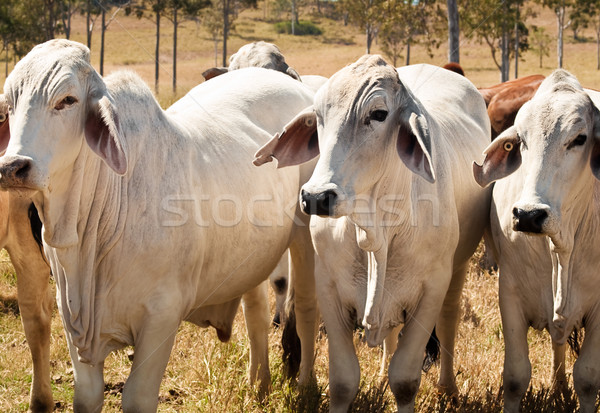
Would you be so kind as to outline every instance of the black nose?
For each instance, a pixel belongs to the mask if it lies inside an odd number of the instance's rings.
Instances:
[[[301,191],[302,203],[302,209],[304,213],[313,215],[332,216],[333,208],[337,199],[337,194],[332,190],[327,190],[323,192],[312,194],[303,190]]]
[[[7,156],[9,157],[3,157],[0,162],[0,184],[7,187],[14,186],[21,186],[28,178],[29,172],[31,169],[31,160],[28,158]]]
[[[545,220],[548,218],[548,212],[542,209],[524,210],[516,207],[513,210],[513,221],[515,230],[530,233],[542,233],[542,228]]]

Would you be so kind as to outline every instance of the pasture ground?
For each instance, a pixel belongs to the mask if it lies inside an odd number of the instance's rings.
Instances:
[[[230,343],[219,343],[213,329],[201,329],[186,323],[181,326],[161,388],[159,411],[242,412],[327,412],[329,400],[327,374],[328,351],[326,337],[321,335],[317,344],[315,386],[299,395],[291,382],[284,379],[281,357],[281,331],[273,328],[270,333],[270,366],[272,374],[272,393],[261,403],[247,381],[248,345],[243,319],[239,313]],[[503,335],[497,301],[497,273],[484,271],[479,264],[480,254],[472,262],[462,300],[462,314],[457,344],[455,367],[460,396],[456,402],[440,398],[435,389],[439,369],[436,365],[423,377],[417,400],[417,412],[501,412],[501,379],[503,360]],[[313,14],[312,7],[307,7],[300,17],[318,23],[325,33],[320,36],[295,37],[276,34],[271,24],[264,21],[266,5],[259,3],[259,8],[241,13],[229,45],[229,54],[244,44],[256,40],[274,42],[281,48],[289,64],[302,74],[318,74],[329,76],[343,66],[354,61],[364,53],[364,35],[356,29]],[[4,251],[0,257],[0,411],[19,412],[27,409],[31,379],[31,361],[16,302],[16,278],[7,255]],[[214,44],[203,28],[189,21],[182,25],[179,38],[178,87],[174,94],[171,90],[171,26],[166,20],[161,28],[159,102],[165,107],[202,80],[201,74],[206,68],[221,64],[220,50],[215,61]],[[152,86],[154,82],[154,27],[152,22],[119,15],[106,32],[105,74],[120,68],[135,70]],[[532,383],[525,402],[525,412],[546,412],[575,411],[576,402],[572,393],[551,398],[551,347],[548,334],[531,330],[528,336],[532,366]],[[358,330],[355,334],[355,342],[361,365],[361,390],[353,406],[354,412],[393,412],[395,407],[391,391],[380,385],[379,368],[382,349],[367,347]],[[59,316],[56,311],[53,319],[51,352],[53,393],[58,411],[72,411],[73,373]],[[600,89],[600,78],[596,68],[595,44],[591,41],[574,43],[567,32],[564,67],[576,74],[584,86]],[[499,83],[499,73],[491,60],[487,46],[465,40],[461,47],[461,62],[469,78],[479,87]],[[129,372],[131,349],[125,349],[108,356],[105,367],[106,388],[104,411],[119,411],[122,386]],[[549,74],[556,64],[556,53],[553,47],[540,70],[536,56],[527,51],[520,65],[520,76],[536,73]],[[411,63],[426,62],[438,65],[446,63],[446,39],[430,58],[422,47],[413,47]],[[555,18],[549,11],[541,11],[534,23],[546,27],[550,34],[555,33]],[[76,15],[72,39],[84,42],[84,19]],[[91,61],[98,68],[99,32],[94,32]],[[572,388],[571,372],[574,360],[570,353],[567,358],[567,370]],[[0,85],[5,81],[3,62],[0,66]],[[378,45],[374,45],[373,53],[380,52]],[[583,32],[589,39],[592,32]]]
[[[186,322],[180,327],[160,391],[159,412],[191,411],[206,412],[326,412],[328,408],[328,351],[326,335],[321,332],[318,339],[315,365],[316,385],[299,395],[292,381],[285,379],[282,362],[281,331],[272,327],[270,333],[270,365],[272,376],[272,392],[264,402],[259,401],[256,390],[247,383],[249,347],[241,311],[237,317],[230,343],[220,343],[213,329],[200,329]],[[417,412],[501,412],[501,377],[503,366],[503,334],[497,300],[498,273],[483,270],[480,264],[482,254],[480,250],[472,260],[461,304],[462,310],[455,359],[456,378],[460,393],[458,400],[452,401],[438,395],[435,385],[439,372],[436,364],[423,377],[417,400]],[[31,364],[29,351],[16,305],[16,279],[7,254],[3,251],[0,261],[0,412],[19,412],[27,410],[31,377]],[[528,338],[532,365],[532,381],[525,403],[524,412],[574,412],[577,405],[573,392],[555,397],[550,394],[552,355],[548,333],[530,330]],[[395,403],[392,395],[378,375],[382,348],[368,348],[358,330],[355,334],[355,344],[361,367],[361,389],[353,405],[353,412],[395,412]],[[52,385],[57,411],[72,411],[73,374],[61,321],[56,310],[52,324]],[[105,365],[105,412],[119,412],[122,387],[131,367],[132,348],[127,348],[109,355]],[[571,373],[574,357],[567,353],[567,371],[572,389]]]

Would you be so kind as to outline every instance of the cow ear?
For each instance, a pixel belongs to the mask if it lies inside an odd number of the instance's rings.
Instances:
[[[397,151],[400,158],[403,162],[410,170],[432,183],[435,182],[435,173],[432,166],[432,161],[431,140],[426,117],[418,102],[412,96],[405,107],[400,113],[399,120],[399,127],[397,139]]]
[[[9,121],[8,110],[8,106],[4,100],[3,95],[0,95],[0,155],[4,154],[6,150],[9,143],[10,137]]]
[[[522,161],[520,150],[521,142],[516,132],[515,126],[512,126],[497,137],[484,151],[485,158],[481,166],[474,162],[473,165],[473,172],[476,182],[482,187],[486,187],[493,182],[509,175],[518,169]]]
[[[228,68],[224,67],[214,67],[209,69],[208,69],[202,73],[202,75],[205,79],[205,81],[209,80],[213,78],[228,72]]]
[[[311,106],[299,114],[289,123],[284,128],[282,134],[277,134],[255,154],[255,159],[253,163],[258,166],[271,161],[274,156],[278,161],[278,168],[296,165],[309,161],[319,154],[317,127],[316,116]]]
[[[592,103],[593,112],[592,114],[594,122],[593,126],[594,144],[592,150],[590,161],[590,165],[593,173],[596,178],[600,180],[600,110]]]
[[[115,108],[108,96],[104,95],[98,100],[93,100],[88,111],[85,126],[85,135],[86,141],[90,148],[107,163],[106,164],[118,174],[123,176],[127,171],[127,160],[123,144],[124,140],[121,134],[118,116]]]

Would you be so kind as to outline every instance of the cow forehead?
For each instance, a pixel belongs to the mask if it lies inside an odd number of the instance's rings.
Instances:
[[[73,85],[73,81],[87,75],[92,69],[89,63],[89,50],[78,43],[63,40],[61,41],[50,41],[37,46],[19,62],[6,80],[4,91],[8,98],[14,98],[23,93],[38,94],[48,97],[61,92],[63,88]]]
[[[401,86],[396,69],[378,56],[365,56],[354,63],[340,70],[329,79],[327,87],[322,87],[315,97],[315,107],[319,109],[336,107],[351,111],[362,103],[369,100],[368,95],[373,93],[386,94],[390,96],[395,96]]]
[[[515,122],[517,129],[522,136],[525,132],[530,137],[539,137],[558,141],[564,138],[569,138],[568,133],[575,133],[589,125],[590,119],[590,110],[591,101],[588,95],[578,90],[568,88],[556,90],[551,94],[546,94],[537,95],[529,102],[523,108],[519,113]]]

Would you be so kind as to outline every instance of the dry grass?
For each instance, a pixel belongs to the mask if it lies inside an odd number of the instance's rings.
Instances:
[[[282,331],[273,328],[270,333],[270,365],[272,373],[272,393],[261,403],[254,388],[249,385],[246,377],[249,346],[242,317],[239,313],[230,343],[220,343],[212,329],[201,329],[187,323],[181,325],[161,387],[159,411],[242,412],[326,412],[329,404],[327,372],[328,349],[326,337],[322,335],[318,338],[315,368],[317,382],[299,395],[293,384],[284,378],[280,340]],[[476,256],[472,261],[462,300],[462,316],[458,336],[455,365],[460,397],[455,401],[438,396],[435,386],[439,371],[436,364],[423,377],[417,400],[417,412],[501,412],[501,378],[503,359],[503,336],[497,301],[497,274],[483,271],[478,263],[480,257]],[[0,411],[26,411],[31,377],[29,352],[18,314],[13,310],[3,311],[0,315]],[[531,386],[524,403],[524,412],[573,412],[577,403],[572,392],[557,400],[550,395],[551,377],[551,346],[548,334],[531,330],[529,335],[530,355],[533,368]],[[355,343],[361,366],[361,390],[353,405],[353,412],[395,412],[395,403],[389,389],[380,383],[378,372],[382,349],[369,349],[358,330],[355,334]],[[73,376],[61,322],[55,312],[52,327],[52,347],[51,352],[53,393],[59,411],[72,411]],[[110,354],[106,361],[105,374],[105,412],[119,411],[122,387],[131,367],[131,348]],[[3,252],[0,271],[1,296],[15,295],[15,273],[6,270],[7,255]],[[568,354],[567,367],[569,378],[574,359]]]
[[[293,384],[285,380],[281,360],[280,331],[273,329],[270,334],[272,385],[273,389],[267,400],[260,403],[245,377],[248,366],[248,344],[241,316],[238,317],[231,341],[225,344],[219,343],[212,329],[200,329],[188,324],[181,326],[161,388],[159,411],[244,412],[320,412],[328,409],[327,342],[323,336],[318,341],[315,367],[317,382],[299,396]],[[468,278],[462,302],[463,317],[460,326],[456,355],[456,372],[460,395],[457,402],[438,397],[435,388],[439,368],[435,365],[423,378],[417,401],[417,410],[423,412],[501,412],[501,376],[503,360],[503,336],[497,301],[497,274],[484,272],[474,259]],[[313,18],[324,30],[323,36],[298,38],[274,33],[271,25],[262,21],[263,9],[242,13],[237,24],[237,34],[230,40],[230,53],[249,41],[264,40],[278,44],[293,67],[303,74],[319,74],[328,76],[365,53],[364,36],[357,30],[320,17]],[[16,295],[15,278],[7,256],[4,252],[0,259],[0,411],[26,411],[31,377],[29,352],[14,299]],[[180,31],[178,73],[179,86],[176,95],[171,94],[171,27],[167,21],[162,26],[159,101],[166,106],[201,81],[201,71],[215,65],[214,45],[205,31],[189,21]],[[149,84],[153,84],[154,28],[150,21],[119,17],[108,29],[106,43],[106,73],[125,68],[137,71]],[[529,335],[530,355],[533,367],[531,389],[526,398],[525,411],[536,412],[572,411],[575,405],[570,394],[563,399],[553,399],[547,390],[551,385],[551,346],[547,333],[531,331]],[[357,331],[355,338],[362,373],[361,390],[353,406],[353,412],[389,412],[396,410],[390,390],[380,387],[378,373],[381,349],[369,349]],[[58,410],[72,411],[73,377],[61,322],[55,313],[52,328],[52,347],[51,352],[53,391]],[[467,41],[461,47],[461,62],[471,80],[479,87],[498,83],[499,73],[493,65],[486,47]],[[591,43],[568,43],[565,47],[565,67],[576,74],[585,86],[600,89],[598,73],[595,69],[595,45]],[[106,386],[105,411],[119,411],[121,390],[130,368],[129,349],[113,353],[106,361],[105,376]],[[556,60],[554,49],[541,70],[537,68],[537,58],[529,52],[520,64],[520,75],[551,72]],[[444,45],[430,57],[420,48],[413,48],[411,62],[426,62],[440,65],[446,63],[446,50]],[[554,33],[554,18],[549,12],[543,12],[536,22]],[[73,39],[84,41],[83,19],[75,20]],[[92,49],[92,63],[98,67],[99,33],[95,33]],[[574,360],[568,355],[568,372]],[[2,69],[0,83],[5,82]]]

